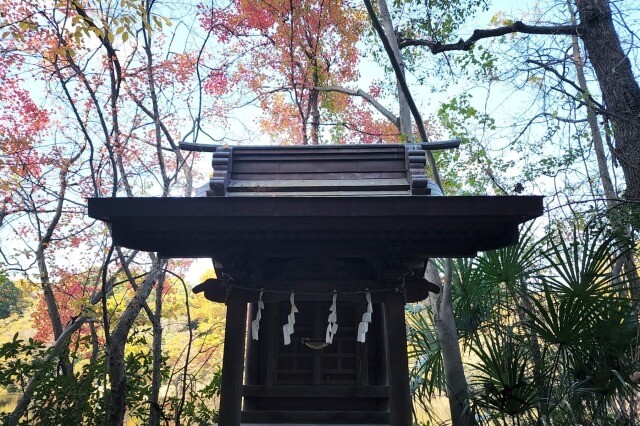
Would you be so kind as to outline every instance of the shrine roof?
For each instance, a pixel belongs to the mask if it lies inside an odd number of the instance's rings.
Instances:
[[[517,242],[519,224],[541,215],[543,211],[542,196],[456,196],[452,197],[363,195],[355,197],[343,196],[255,196],[249,197],[143,198],[89,198],[89,216],[109,223],[114,243],[128,248],[156,252],[163,257],[211,257],[222,260],[240,255],[260,258],[327,255],[348,257],[387,256],[401,258],[426,257],[472,257],[478,252],[502,247]]]

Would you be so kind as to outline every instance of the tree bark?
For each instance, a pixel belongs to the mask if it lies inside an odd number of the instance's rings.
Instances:
[[[381,41],[389,58],[392,67],[396,76],[397,83],[401,88],[402,92],[410,110],[421,138],[423,142],[427,142],[428,138],[424,124],[419,111],[414,101],[403,74],[402,70],[392,47],[390,38],[395,39],[395,31],[387,35],[374,10],[370,0],[363,0],[373,26]],[[426,156],[436,184],[440,187],[442,186],[433,154],[431,151],[427,151]],[[386,0],[379,0],[380,3]]]
[[[472,418],[469,405],[469,394],[459,345],[456,325],[452,305],[452,260],[447,258],[445,278],[440,295],[430,294],[429,299],[434,315],[436,330],[440,342],[444,367],[446,388],[453,426],[467,426],[472,425]],[[425,278],[431,282],[437,283],[441,281],[439,274],[433,265],[428,262]]]
[[[51,243],[55,231],[61,219],[64,205],[66,198],[66,191],[68,187],[68,176],[70,164],[79,158],[81,152],[69,160],[69,164],[62,166],[59,174],[60,186],[58,197],[54,214],[44,233],[39,233],[39,242],[35,253],[41,286],[47,307],[47,309],[53,330],[54,340],[59,340],[63,333],[64,329],[56,299],[51,284],[49,272],[45,252]],[[68,359],[66,351],[60,351],[60,360],[63,373],[68,377],[73,378],[73,368],[69,359]],[[35,220],[39,220],[37,216]]]
[[[153,358],[152,373],[152,379],[150,397],[150,411],[149,426],[158,426],[161,424],[162,410],[159,404],[159,396],[162,379],[161,373],[162,361],[162,337],[163,335],[161,323],[163,290],[164,286],[164,275],[161,275],[156,286],[155,303],[155,308],[153,316],[150,319],[152,323],[153,336],[152,349]]]
[[[467,426],[472,424],[472,417],[469,410],[469,395],[461,355],[453,310],[451,294],[451,260],[447,259],[448,270],[447,279],[443,290],[439,297],[430,293],[430,299],[435,317],[435,327],[441,344],[447,390],[453,426]],[[375,15],[368,0],[365,1],[372,23],[383,43],[395,72],[399,89],[400,116],[399,121],[401,133],[406,134],[409,141],[413,141],[411,121],[412,115],[421,137],[426,143],[427,137],[422,120],[404,78],[404,66],[387,5],[385,0],[378,0],[381,22],[377,24]],[[428,261],[426,273],[426,279],[436,283],[441,281],[438,273],[432,263]],[[435,182],[441,186],[439,173],[431,152],[427,152],[429,162]]]
[[[346,94],[350,96],[357,96],[362,98],[385,117],[395,125],[400,132],[400,127],[399,118],[397,117],[390,111],[383,106],[372,96],[360,89],[355,90],[337,86],[322,86],[313,88],[320,92],[334,92]]]
[[[155,259],[147,276],[142,284],[138,288],[133,298],[129,301],[112,334],[110,340],[107,357],[109,376],[109,380],[111,387],[111,391],[109,399],[108,416],[108,420],[107,424],[115,426],[123,425],[126,408],[126,396],[127,390],[125,368],[124,362],[125,356],[124,352],[128,334],[131,327],[152,290],[154,284],[161,275],[166,265],[166,261]]]
[[[595,72],[603,95],[609,118],[613,124],[613,132],[615,139],[615,148],[614,153],[623,171],[627,187],[625,198],[636,202],[640,200],[640,88],[636,80],[628,57],[623,50],[614,26],[611,9],[607,0],[575,0],[580,18],[580,36]]]
[[[40,240],[35,253],[36,257],[40,281],[47,307],[52,327],[55,340],[59,339],[63,331],[63,327],[56,299],[51,286],[45,253],[51,242],[54,232],[60,221],[62,214],[68,182],[67,180],[68,168],[63,168],[60,172],[60,187],[54,215],[44,233],[39,235]]]
[[[587,102],[586,106],[587,112],[587,119],[590,129],[600,177],[606,200],[607,207],[611,209],[615,207],[617,195],[615,191],[609,171],[604,145],[600,129],[597,120],[597,116],[593,104]],[[577,36],[572,36],[572,55],[579,86],[583,93],[588,93],[588,86],[584,72],[580,49]]]
[[[378,7],[380,11],[380,20],[388,39],[394,56],[404,77],[405,71],[405,67],[397,40],[389,11],[385,0],[378,0]],[[399,102],[399,125],[400,133],[405,137],[408,142],[414,142],[411,122],[411,111],[406,97],[399,82],[396,82]]]
[[[318,70],[317,57],[315,63],[313,74],[313,86],[310,90],[310,94],[309,101],[310,105],[311,121],[311,143],[314,145],[319,145],[320,141],[320,123],[319,100],[319,91],[314,88],[320,86],[320,80]]]
[[[632,297],[636,298],[640,297],[640,284],[638,280],[637,268],[632,253],[625,250],[625,242],[630,241],[632,232],[621,216],[620,203],[610,175],[605,152],[605,148],[595,109],[591,103],[586,102],[587,118],[592,136],[600,178],[604,192],[609,217],[614,231],[623,241],[623,253],[619,261],[623,264]],[[583,68],[580,49],[577,36],[572,36],[572,44],[573,62],[575,67],[579,86],[584,93],[588,93],[588,87]],[[572,23],[576,22],[574,12],[569,3],[569,11]],[[640,121],[635,126],[639,132]],[[637,170],[640,163],[634,163]]]

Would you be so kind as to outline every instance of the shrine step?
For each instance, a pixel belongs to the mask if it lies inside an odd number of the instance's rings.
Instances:
[[[260,424],[294,424],[315,425],[319,424],[342,425],[390,425],[389,412],[353,411],[243,411],[241,419],[243,424],[251,423]]]

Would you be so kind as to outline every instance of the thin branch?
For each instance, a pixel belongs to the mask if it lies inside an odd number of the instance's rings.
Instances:
[[[552,73],[561,81],[568,84],[579,92],[583,99],[571,96],[568,92],[557,87],[552,88],[552,90],[556,90],[564,95],[572,97],[577,102],[582,105],[593,108],[598,114],[616,119],[617,120],[623,121],[633,126],[637,126],[638,125],[637,121],[625,116],[612,111],[603,104],[595,100],[590,93],[584,90],[573,81],[567,78],[558,71],[553,68],[546,63],[534,60],[528,60],[527,62],[538,66]]]
[[[80,17],[81,16],[88,26],[97,30],[98,30],[97,36],[107,52],[107,60],[114,65],[115,71],[115,80],[116,84],[114,96],[116,98],[118,97],[121,83],[123,78],[122,75],[122,69],[115,49],[111,43],[108,36],[109,28],[101,28],[96,25],[95,21],[91,18],[83,7],[75,1],[71,1],[71,4]]]
[[[588,92],[584,90],[577,84],[573,81],[567,78],[556,70],[547,64],[543,62],[535,60],[527,60],[527,62],[538,66],[552,73],[561,81],[568,84],[572,87],[577,91],[596,107],[602,111],[606,111],[605,106],[596,101]]]
[[[548,117],[561,122],[572,124],[586,123],[588,121],[586,118],[582,119],[575,119],[564,117],[558,116],[557,114],[553,114],[544,112],[540,116]]]
[[[182,385],[181,397],[175,415],[175,424],[180,425],[180,418],[184,407],[187,387],[187,378],[188,370],[191,360],[191,353],[193,341],[193,332],[191,315],[189,301],[189,291],[183,278],[172,272],[167,270],[166,272],[172,275],[181,282],[185,295],[185,303],[187,319],[187,324],[189,333],[189,337],[186,349],[185,362],[183,370]]]

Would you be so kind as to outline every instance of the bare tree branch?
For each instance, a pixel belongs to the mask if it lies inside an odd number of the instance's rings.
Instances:
[[[320,92],[333,92],[342,93],[351,96],[356,96],[361,97],[370,104],[378,111],[399,128],[399,118],[394,115],[393,113],[383,106],[378,102],[369,94],[365,92],[360,89],[354,90],[338,86],[322,86],[320,87],[314,87],[314,89]]]
[[[107,34],[108,28],[100,28],[81,5],[76,1],[72,1],[70,3],[79,16],[81,16],[88,26],[100,31],[97,35],[101,43],[106,48],[108,61],[115,67],[115,73],[116,89],[114,95],[117,98],[119,94],[120,84],[123,78],[121,66],[116,51],[111,42]]]
[[[576,25],[541,26],[527,25],[520,21],[516,21],[511,25],[490,29],[480,29],[474,30],[472,36],[465,40],[461,38],[457,43],[442,44],[438,41],[425,39],[399,38],[399,45],[400,49],[411,46],[427,46],[433,54],[443,53],[449,51],[468,51],[478,41],[482,39],[498,37],[507,34],[516,33],[546,35],[579,35],[580,30],[580,26]]]

